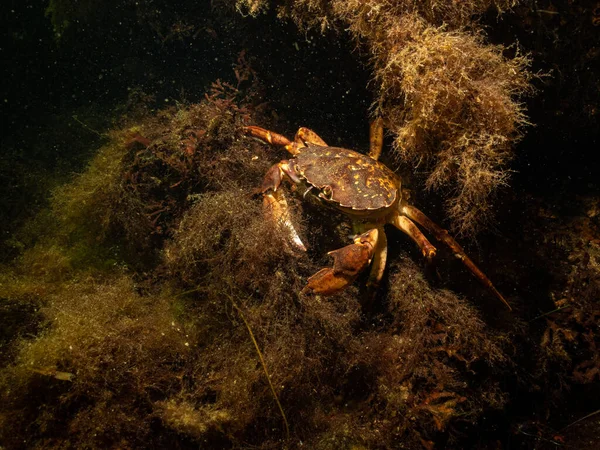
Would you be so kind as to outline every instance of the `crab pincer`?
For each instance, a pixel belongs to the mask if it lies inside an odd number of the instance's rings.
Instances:
[[[332,268],[324,268],[309,278],[307,284],[302,292],[326,295],[330,295],[342,290],[354,281],[363,270],[370,264],[373,257],[378,235],[378,229],[373,229],[354,238],[354,243],[327,253],[335,260]]]

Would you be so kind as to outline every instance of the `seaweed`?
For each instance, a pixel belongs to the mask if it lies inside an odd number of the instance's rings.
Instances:
[[[2,412],[1,440],[11,448],[29,447],[43,436],[47,447],[64,447],[64,440],[69,434],[72,445],[94,447],[145,442],[153,432],[150,425],[152,397],[162,398],[181,384],[181,368],[190,356],[189,343],[191,339],[180,318],[176,318],[168,298],[157,296],[143,297],[136,293],[134,283],[125,276],[103,282],[89,280],[67,285],[46,297],[47,305],[40,311],[46,322],[44,330],[36,339],[23,341],[20,352],[13,365],[3,369],[1,378]]]
[[[135,217],[141,209],[140,199],[133,196],[124,194],[122,187],[122,162],[127,149],[121,144],[123,132],[113,134],[113,141],[102,147],[89,164],[85,171],[73,178],[72,182],[53,189],[49,207],[42,211],[19,232],[19,239],[26,249],[19,260],[22,272],[55,279],[63,279],[72,272],[73,267],[80,266],[100,268],[109,268],[124,261],[128,243],[130,250],[143,247],[147,225]],[[108,246],[102,244],[109,241],[114,245]]]
[[[600,294],[600,247],[597,197],[576,198],[571,207],[577,208],[578,213],[570,217],[558,210],[544,211],[541,215],[546,223],[546,232],[543,240],[548,244],[537,249],[538,257],[542,260],[558,260],[566,262],[547,269],[555,282],[549,287],[550,309],[534,317],[532,321],[546,323],[540,338],[540,347],[543,354],[539,370],[554,373],[556,377],[561,379],[552,390],[552,397],[558,399],[566,385],[576,384],[591,385],[600,381],[600,363],[598,356],[599,339],[592,330],[600,317],[598,301]]]
[[[260,149],[250,156],[249,150],[236,140],[238,130],[247,119],[248,111],[245,104],[252,103],[258,84],[242,53],[235,68],[237,87],[217,80],[207,94],[204,103],[188,106],[182,104],[153,115],[148,113],[147,104],[151,99],[134,91],[133,97],[140,100],[106,136],[107,143],[98,150],[82,172],[72,177],[71,181],[53,189],[48,206],[18,232],[13,241],[25,250],[19,260],[22,272],[58,279],[68,278],[75,267],[109,270],[115,267],[130,267],[139,270],[159,265],[159,251],[197,195],[209,189],[215,189],[237,176],[257,178],[264,169]],[[242,95],[239,88],[243,85],[247,89]],[[231,150],[226,157],[223,153],[226,149]]]
[[[300,442],[312,448],[392,448],[400,441],[408,448],[463,447],[474,430],[488,430],[486,419],[507,409],[521,374],[513,336],[521,325],[503,325],[501,317],[483,319],[471,300],[432,286],[413,259],[399,251],[374,310],[362,309],[357,285],[329,298],[301,294],[307,279],[326,263],[325,250],[338,247],[350,230],[340,217],[291,199],[295,219],[311,251],[300,255],[286,248],[274,224],[264,220],[260,198],[254,192],[267,168],[280,157],[277,151],[239,135],[245,120],[261,122],[261,107],[244,94],[245,70],[239,69],[240,86],[216,82],[201,103],[168,108],[120,128],[111,144],[102,148],[86,170],[54,194],[53,207],[39,218],[39,225],[60,219],[21,259],[20,271],[6,281],[6,297],[24,303],[38,291],[36,326],[29,337],[16,328],[9,339],[10,352],[1,371],[1,419],[3,445],[16,448],[25,446],[130,447],[153,445],[225,447],[298,447]],[[573,369],[573,380],[594,380],[594,360],[586,357],[569,366],[557,350],[562,345],[569,356],[571,342],[559,341],[574,324],[558,322],[536,348],[538,367],[560,367],[560,376]],[[120,253],[111,266],[88,264],[72,254],[78,247],[106,262],[104,252],[126,244],[130,240],[131,255],[154,255],[151,263],[136,266]],[[127,221],[121,219],[123,197],[135,198],[139,208]],[[536,372],[536,382],[543,385],[549,378]],[[573,338],[586,343],[586,333]],[[139,236],[130,231],[142,226]]]
[[[379,107],[395,136],[394,148],[404,161],[410,161],[429,169],[425,184],[427,188],[452,193],[446,201],[446,209],[457,231],[461,234],[469,234],[489,222],[494,195],[500,187],[507,186],[510,173],[508,164],[513,157],[513,146],[522,137],[521,128],[527,123],[522,104],[515,101],[518,96],[530,90],[529,77],[525,71],[529,59],[520,55],[508,60],[502,53],[502,47],[485,45],[481,36],[458,31],[453,32],[431,27],[414,17],[402,20],[394,31],[390,31],[389,37],[400,49],[386,58],[375,70],[382,95],[379,100]],[[396,98],[404,98],[400,104]]]

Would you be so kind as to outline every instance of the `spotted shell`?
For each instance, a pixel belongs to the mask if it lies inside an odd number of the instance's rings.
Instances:
[[[383,164],[363,154],[343,148],[309,145],[301,150],[293,160],[297,174],[304,179],[308,185],[319,190],[319,197],[327,201],[355,211],[371,211],[385,209],[393,205],[399,200],[400,192],[400,181],[396,174]]]

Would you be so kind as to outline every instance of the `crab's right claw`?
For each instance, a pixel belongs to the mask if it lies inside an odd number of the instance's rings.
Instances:
[[[306,286],[303,290],[303,293],[312,293],[324,295],[331,295],[342,290],[352,283],[362,271],[368,267],[373,257],[378,237],[378,230],[374,229],[355,237],[354,243],[328,253],[334,258],[334,263],[332,268],[324,268],[309,278]]]

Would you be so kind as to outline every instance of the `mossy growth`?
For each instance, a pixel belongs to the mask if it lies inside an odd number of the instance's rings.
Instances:
[[[267,168],[284,154],[241,136],[240,127],[251,123],[278,130],[263,114],[256,93],[241,88],[242,75],[235,86],[217,81],[200,104],[181,104],[120,127],[85,171],[54,193],[51,207],[23,231],[25,251],[14,274],[0,276],[0,315],[10,323],[0,334],[0,445],[9,448],[348,448],[486,448],[514,442],[516,433],[529,433],[520,423],[533,415],[527,393],[547,387],[554,402],[564,387],[596,382],[598,374],[597,303],[598,289],[597,215],[550,230],[532,222],[536,214],[527,214],[529,243],[521,253],[533,256],[530,266],[551,265],[558,308],[567,300],[568,308],[531,318],[531,327],[519,322],[517,311],[505,325],[500,314],[481,316],[478,301],[432,286],[419,265],[399,248],[394,232],[390,232],[390,265],[373,309],[361,308],[360,280],[343,293],[328,298],[301,294],[308,277],[330,262],[325,253],[348,242],[349,227],[329,211],[321,213],[292,200],[292,209],[309,250],[305,255],[288,250],[274,226],[263,218],[260,195],[253,194]],[[439,151],[465,134],[485,149],[480,168],[504,158],[498,167],[508,164],[509,146],[520,134],[514,101],[525,86],[525,61],[506,57],[503,49],[487,46],[471,16],[491,5],[506,7],[512,2],[445,2],[435,1],[286,2],[279,12],[285,16],[295,6],[299,20],[345,25],[374,52],[377,80],[390,91],[376,105],[399,140],[406,126],[429,144],[404,136],[419,152],[398,146],[402,159],[422,158],[433,175],[447,156],[457,165],[439,169],[441,175],[457,173],[465,147],[447,154]],[[427,120],[445,112],[446,100],[469,118],[483,120],[500,139],[489,148],[457,115],[455,127]],[[507,106],[494,125],[477,98],[490,110]],[[516,272],[519,268],[512,252],[499,267]],[[517,74],[495,73],[484,59],[488,57],[503,69],[514,69]],[[542,435],[533,434],[530,443],[539,444]],[[432,187],[444,189],[444,178]],[[548,241],[539,246],[542,230]],[[418,84],[421,74],[430,84]]]
[[[151,426],[152,398],[164,398],[172,390],[177,391],[181,383],[180,370],[192,353],[188,344],[194,340],[180,318],[174,315],[172,303],[163,296],[139,296],[133,282],[125,276],[98,283],[92,279],[65,286],[45,298],[47,303],[40,311],[45,321],[44,331],[36,338],[23,340],[19,354],[12,365],[2,370],[0,385],[2,404],[0,439],[11,448],[38,446],[41,437],[49,448],[61,448],[69,441],[73,446],[102,447],[128,442],[132,444],[144,442],[155,432]]]
[[[285,436],[283,423],[242,321],[247,321],[262,350],[265,363],[294,435],[304,429],[303,443],[314,448],[332,448],[332,442],[343,443],[349,448],[389,448],[401,440],[411,449],[440,439],[460,421],[463,431],[478,424],[482,414],[502,409],[508,399],[499,382],[509,371],[512,363],[503,349],[509,339],[502,333],[488,330],[470,303],[449,292],[432,289],[415,263],[406,257],[392,268],[382,320],[375,329],[363,329],[360,304],[355,287],[328,299],[299,294],[306,280],[324,261],[321,255],[289,255],[270,223],[263,221],[260,204],[234,186],[200,196],[185,215],[165,252],[166,268],[172,280],[179,280],[196,318],[205,317],[206,342],[210,342],[202,359],[206,367],[197,373],[197,385],[172,402],[161,404],[161,414],[168,426],[192,437],[219,436],[250,441],[251,445],[268,446]],[[327,230],[314,243],[317,249],[327,248]],[[265,426],[257,425],[257,416],[278,432],[265,434]],[[313,227],[301,230],[302,234],[319,235]],[[211,397],[210,403],[198,403],[199,398]],[[220,330],[217,341],[210,335]],[[307,220],[313,213],[306,210]]]
[[[54,189],[51,197],[50,206],[35,217],[17,234],[25,250],[19,260],[22,272],[32,275],[42,276],[58,280],[69,276],[74,268],[80,269],[86,267],[110,269],[113,265],[124,264],[125,242],[142,244],[145,223],[137,217],[142,208],[138,197],[131,195],[125,195],[122,182],[122,163],[127,151],[123,143],[124,132],[114,133],[110,142],[101,148],[82,173],[78,175],[69,183]]]
[[[276,8],[280,17],[285,18],[291,18],[300,28],[305,29],[316,27],[324,31],[331,28],[343,28],[350,15],[359,18],[363,25],[370,27],[377,26],[376,20],[383,15],[393,14],[399,16],[406,14],[416,14],[424,18],[429,22],[436,25],[449,24],[455,27],[472,25],[477,16],[493,8],[500,14],[519,4],[520,0],[468,0],[459,2],[443,0],[398,0],[391,2],[383,2],[379,0],[372,0],[364,1],[360,0],[338,1],[306,0],[283,1],[255,0],[235,0],[236,8],[243,13],[255,16],[265,11],[270,7]],[[351,25],[356,25],[360,22],[351,20]]]
[[[250,152],[238,138],[239,131],[248,114],[247,104],[251,104],[254,91],[250,88],[244,95],[235,87],[226,83],[216,82],[203,103],[192,105],[181,104],[152,115],[135,115],[130,119],[123,119],[116,129],[107,134],[107,143],[100,148],[84,170],[69,182],[53,190],[49,207],[24,226],[15,240],[24,251],[19,260],[22,272],[58,280],[68,278],[73,271],[88,267],[92,270],[110,271],[116,267],[129,267],[135,270],[144,270],[159,264],[160,252],[165,240],[172,235],[183,215],[194,201],[197,195],[229,184],[248,189],[247,195],[269,164],[260,149]],[[236,72],[247,81],[251,76],[242,56]]]
[[[412,17],[401,20],[394,32],[390,30],[389,39],[403,43],[402,48],[393,54],[389,54],[385,63],[377,66],[376,75],[382,93],[387,91],[386,97],[380,96],[379,107],[395,137],[394,148],[402,159],[430,169],[424,184],[430,189],[452,192],[447,201],[446,209],[457,231],[462,234],[468,234],[491,222],[493,199],[499,188],[508,185],[510,173],[508,164],[512,158],[514,145],[522,136],[522,128],[527,122],[523,105],[517,101],[519,96],[530,91],[529,76],[526,71],[529,62],[526,57],[518,55],[511,59],[504,57],[502,47],[485,45],[481,35],[446,31],[429,26],[417,18]],[[411,34],[410,41],[404,42],[407,32]],[[404,97],[401,103],[392,99]]]
[[[291,202],[302,233],[315,251],[299,256],[286,249],[273,224],[265,221],[260,200],[253,193],[267,167],[278,159],[277,152],[238,135],[242,114],[257,114],[251,109],[221,95],[232,90],[219,83],[205,102],[162,112],[138,128],[127,128],[120,134],[122,145],[105,147],[82,175],[56,193],[52,213],[61,218],[62,246],[46,246],[45,254],[64,251],[68,242],[91,248],[94,235],[98,246],[111,248],[116,236],[127,236],[128,225],[116,216],[123,197],[135,191],[140,213],[131,215],[136,227],[147,223],[147,205],[157,201],[170,212],[159,224],[162,228],[157,248],[165,244],[161,265],[147,266],[145,277],[135,264],[127,266],[132,275],[124,275],[122,270],[81,270],[69,252],[58,266],[70,270],[38,304],[41,327],[36,337],[13,339],[12,355],[2,373],[2,427],[13,431],[1,439],[13,446],[26,435],[27,445],[66,446],[143,446],[149,442],[201,442],[212,446],[251,445],[260,447],[292,445],[299,439],[316,448],[326,448],[334,440],[368,448],[388,446],[398,438],[411,442],[439,439],[460,416],[475,424],[482,412],[503,404],[502,393],[490,388],[508,366],[500,337],[486,332],[475,311],[455,295],[433,291],[409,261],[391,270],[403,274],[390,280],[388,301],[377,329],[364,328],[357,287],[327,299],[300,294],[307,278],[328,262],[324,250],[340,244],[329,237],[339,218],[329,215],[320,216]],[[24,254],[23,264],[47,270],[40,239],[37,250]],[[473,372],[486,374],[487,384],[465,387]],[[121,232],[106,232],[116,223]],[[423,305],[413,312],[407,306]]]

